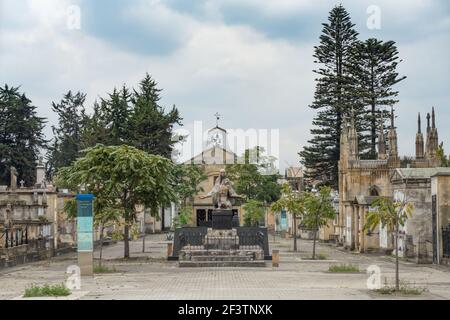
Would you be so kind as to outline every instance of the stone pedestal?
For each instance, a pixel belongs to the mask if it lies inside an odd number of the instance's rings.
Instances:
[[[209,228],[205,237],[202,245],[190,245],[184,246],[180,252],[179,259],[179,266],[182,267],[265,267],[264,252],[260,246],[256,245],[240,245],[239,237],[236,229],[215,229]]]
[[[239,238],[236,229],[224,230],[212,229],[208,229],[207,235],[205,236],[204,245],[206,249],[229,250],[234,250],[239,249]]]
[[[212,215],[212,228],[215,230],[231,230],[233,227],[233,211],[230,209],[214,209]]]
[[[92,251],[90,252],[78,252],[78,265],[80,269],[81,275],[82,276],[93,276],[94,272],[93,267],[93,253]]]

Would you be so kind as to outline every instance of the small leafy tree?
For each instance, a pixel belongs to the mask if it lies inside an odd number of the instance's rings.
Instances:
[[[207,179],[203,167],[191,164],[187,165],[183,164],[175,165],[173,170],[174,180],[174,189],[180,208],[178,216],[173,219],[174,228],[178,228],[187,225],[191,222],[193,208],[188,205],[188,200],[200,192],[204,191],[200,184],[203,180]]]
[[[441,166],[444,167],[450,167],[450,156],[446,156],[445,153],[443,146],[443,142],[442,141],[437,150],[437,156],[441,161]]]
[[[183,206],[180,210],[178,216],[173,219],[173,223],[175,228],[179,228],[190,224],[192,220],[192,207],[187,206]]]
[[[195,195],[200,192],[204,191],[200,184],[203,181],[207,178],[202,167],[195,165],[189,165],[182,164],[174,166],[174,190],[176,194],[178,199],[183,207],[187,207],[187,200]]]
[[[72,191],[85,187],[86,191],[93,190],[97,201],[103,201],[116,204],[121,212],[121,217],[124,221],[124,257],[129,258],[129,240],[130,228],[136,220],[137,206],[141,205],[150,209],[153,216],[158,215],[158,207],[166,205],[176,199],[173,187],[173,165],[171,161],[160,156],[156,156],[126,145],[118,146],[108,146],[99,145],[86,150],[86,155],[76,161],[69,167],[63,168],[58,174],[58,181],[62,181],[68,185],[73,186]]]
[[[272,203],[280,198],[280,187],[277,182],[278,176],[273,170],[275,158],[264,155],[265,150],[261,147],[255,147],[255,148],[245,150],[243,155],[236,164],[227,165],[226,168],[227,175],[233,182],[237,193],[244,196],[246,200],[257,200],[263,202]]]
[[[109,226],[120,221],[121,212],[117,205],[113,203],[107,198],[95,198],[93,205],[93,212],[94,226],[99,229],[100,239],[99,266],[102,266],[102,259],[104,239],[104,230]],[[70,219],[75,219],[77,216],[77,202],[75,198],[70,199],[65,201],[64,206],[64,211]],[[89,192],[93,194],[99,194],[99,192],[95,192],[91,190]]]
[[[122,213],[121,208],[105,206],[102,209],[101,204],[97,204],[97,210],[96,218],[94,221],[95,227],[99,227],[100,237],[99,265],[101,268],[102,264],[102,259],[104,240],[104,232],[106,228],[118,222]]]
[[[244,219],[244,224],[247,226],[255,226],[257,225],[259,221],[263,219],[265,215],[265,208],[263,203],[259,201],[255,200],[250,200],[245,204],[244,204],[243,208],[245,212]]]
[[[294,251],[297,251],[297,219],[302,219],[305,213],[305,199],[306,201],[305,193],[300,193],[292,189],[290,185],[287,183],[282,186],[282,192],[281,197],[279,200],[272,204],[271,209],[278,212],[284,210],[292,214],[293,219],[294,239]]]
[[[413,204],[407,201],[406,196],[401,200],[394,201],[388,198],[380,198],[374,201],[371,206],[375,210],[368,213],[367,217],[367,221],[364,227],[364,230],[372,230],[380,225],[387,228],[389,230],[394,230],[395,242],[395,249],[396,265],[395,272],[396,290],[400,290],[399,271],[398,239],[399,227],[404,226],[408,218],[412,217],[413,209]]]
[[[309,192],[304,194],[305,200],[305,204],[306,208],[305,213],[303,217],[303,223],[307,228],[311,228],[314,232],[313,243],[313,248],[312,259],[316,259],[316,246],[317,234],[318,230],[322,227],[327,226],[328,222],[335,217],[336,213],[332,203],[331,188],[327,187],[321,187],[318,193],[316,194]]]

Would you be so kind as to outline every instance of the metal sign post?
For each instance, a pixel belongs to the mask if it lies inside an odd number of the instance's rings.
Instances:
[[[76,196],[77,204],[77,240],[78,245],[77,249],[78,253],[78,263],[81,272],[81,276],[93,276],[93,202],[94,196],[91,194],[80,194]]]

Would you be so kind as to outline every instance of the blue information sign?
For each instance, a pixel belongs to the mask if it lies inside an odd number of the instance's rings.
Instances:
[[[286,212],[287,211],[283,210],[281,212],[281,230],[286,230],[288,229],[287,222],[287,217]]]
[[[93,200],[94,196],[90,194],[81,194],[76,196],[77,202],[77,228],[78,248],[78,252],[82,251],[89,252],[93,251]]]

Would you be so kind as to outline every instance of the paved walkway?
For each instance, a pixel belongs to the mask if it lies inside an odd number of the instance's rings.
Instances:
[[[131,259],[125,262],[121,257],[123,253],[123,244],[119,243],[105,248],[103,256],[107,266],[116,268],[117,273],[96,275],[91,278],[83,278],[81,291],[85,294],[80,299],[222,299],[245,300],[272,299],[389,299],[405,298],[377,295],[366,288],[367,279],[366,268],[372,264],[381,267],[382,277],[392,283],[394,275],[394,264],[392,258],[383,256],[355,254],[339,250],[331,245],[319,244],[317,252],[328,259],[314,261],[306,260],[311,253],[312,241],[299,240],[299,252],[291,252],[292,240],[270,237],[270,246],[280,250],[280,268],[272,268],[268,261],[266,268],[178,268],[177,262],[168,262],[165,258],[167,243],[163,234],[147,236],[145,253],[142,253],[142,241],[131,242]],[[22,295],[26,287],[35,284],[55,284],[64,282],[67,276],[65,272],[68,266],[76,264],[76,255],[70,254],[47,261],[34,263],[0,271],[0,299],[12,299]],[[407,297],[411,299],[450,299],[450,268],[401,262],[401,278],[418,287],[425,287],[429,290],[419,297]],[[342,263],[358,265],[362,273],[346,274],[328,273],[329,265]]]

